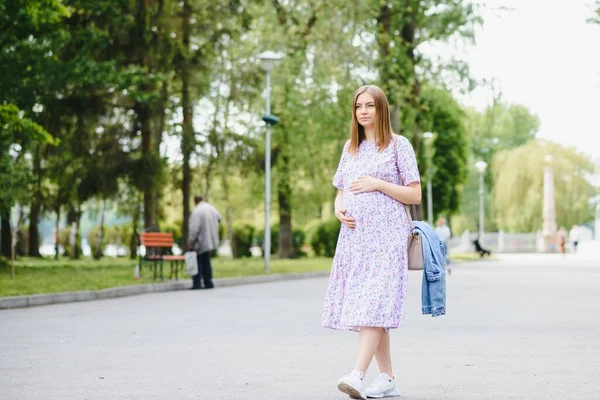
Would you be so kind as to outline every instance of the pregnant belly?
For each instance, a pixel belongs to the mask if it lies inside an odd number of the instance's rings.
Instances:
[[[380,219],[389,217],[391,213],[397,210],[396,201],[388,196],[380,192],[369,192],[367,193],[356,194],[349,193],[344,196],[344,204],[347,211],[347,215],[356,218],[357,224],[367,219]]]

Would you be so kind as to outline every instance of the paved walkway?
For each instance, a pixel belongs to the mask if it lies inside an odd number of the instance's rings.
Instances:
[[[211,291],[180,291],[87,302],[0,311],[0,400],[96,399],[290,399],[347,399],[335,389],[336,378],[352,369],[356,351],[356,333],[323,330],[319,325],[326,278],[311,279],[222,288]],[[507,260],[454,266],[448,285],[448,316],[437,318],[420,316],[420,273],[411,271],[406,326],[392,333],[394,362],[405,400],[600,399],[600,265],[596,262],[554,257],[511,257]],[[367,375],[368,382],[377,374],[374,365]]]

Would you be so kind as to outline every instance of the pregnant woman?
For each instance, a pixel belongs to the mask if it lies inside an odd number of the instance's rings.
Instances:
[[[391,397],[400,395],[392,369],[389,328],[398,328],[403,323],[407,283],[407,250],[411,227],[405,204],[419,204],[421,200],[420,177],[413,148],[406,138],[392,133],[387,98],[381,89],[371,84],[358,89],[354,95],[352,108],[351,138],[345,145],[333,183],[338,190],[335,202],[335,215],[342,223],[325,300],[322,324],[326,328],[359,332],[358,357],[353,371],[338,381],[338,389],[356,399]],[[375,355],[380,373],[372,384],[364,391],[364,375]]]

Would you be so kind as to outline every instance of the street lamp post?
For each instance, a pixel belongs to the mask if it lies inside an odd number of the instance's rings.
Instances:
[[[478,170],[480,175],[479,190],[479,237],[480,243],[483,239],[484,233],[484,173],[487,167],[487,163],[483,161],[480,161],[475,164],[476,169]]]
[[[269,50],[259,55],[263,69],[266,74],[266,112],[262,119],[266,122],[265,155],[265,218],[264,241],[264,255],[265,273],[270,273],[270,263],[271,241],[270,222],[271,184],[271,146],[270,142],[271,136],[271,126],[277,123],[280,119],[271,114],[270,99],[270,73],[275,63],[282,56]]]
[[[426,142],[427,173],[427,213],[428,223],[433,226],[432,189],[432,183],[433,171],[431,150],[434,134],[430,132],[426,132],[422,135]]]

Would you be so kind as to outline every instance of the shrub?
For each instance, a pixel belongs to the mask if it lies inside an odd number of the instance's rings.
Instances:
[[[185,245],[188,238],[183,238],[183,224],[181,219],[180,219],[168,224],[162,224],[160,228],[161,232],[171,233],[173,236],[174,243],[178,245],[182,249]]]
[[[279,225],[272,225],[270,233],[271,239],[271,255],[277,254],[279,249]],[[256,244],[262,248],[264,252],[264,229],[262,229],[256,233]]]
[[[72,251],[70,243],[70,233],[71,229],[70,227],[66,227],[64,228],[60,228],[58,236],[58,239],[59,245],[63,247],[64,251],[63,256],[68,257],[72,254]]]
[[[340,221],[336,218],[332,218],[320,224],[311,238],[311,245],[316,255],[320,256],[333,257],[336,247],[341,225]]]
[[[292,237],[294,252],[294,257],[296,258],[303,257],[307,256],[306,251],[305,253],[302,249],[303,244],[304,245],[306,237],[306,235],[304,231],[300,229],[297,229],[293,230],[293,239]]]
[[[294,229],[292,234],[292,238],[293,252],[294,257],[303,257],[307,255],[304,251],[301,250],[306,238],[306,235],[304,231],[300,229]],[[273,225],[271,228],[271,255],[277,254],[279,250],[279,225]],[[264,251],[264,229],[259,231],[256,235],[256,242]]]
[[[226,231],[225,221],[222,220],[219,224],[218,227],[218,236],[220,241],[223,241],[226,237],[227,232]]]
[[[103,234],[102,241],[99,250],[97,247],[97,237],[99,228],[98,224],[91,229],[88,232],[87,239],[88,237],[88,245],[90,246],[93,258],[96,259],[100,259],[103,255],[103,250],[104,246],[107,242],[106,238],[108,229],[105,225]]]
[[[245,257],[249,257],[251,255],[250,248],[253,244],[255,229],[252,225],[246,224],[238,224],[233,226],[233,230],[232,251],[235,258]]]

